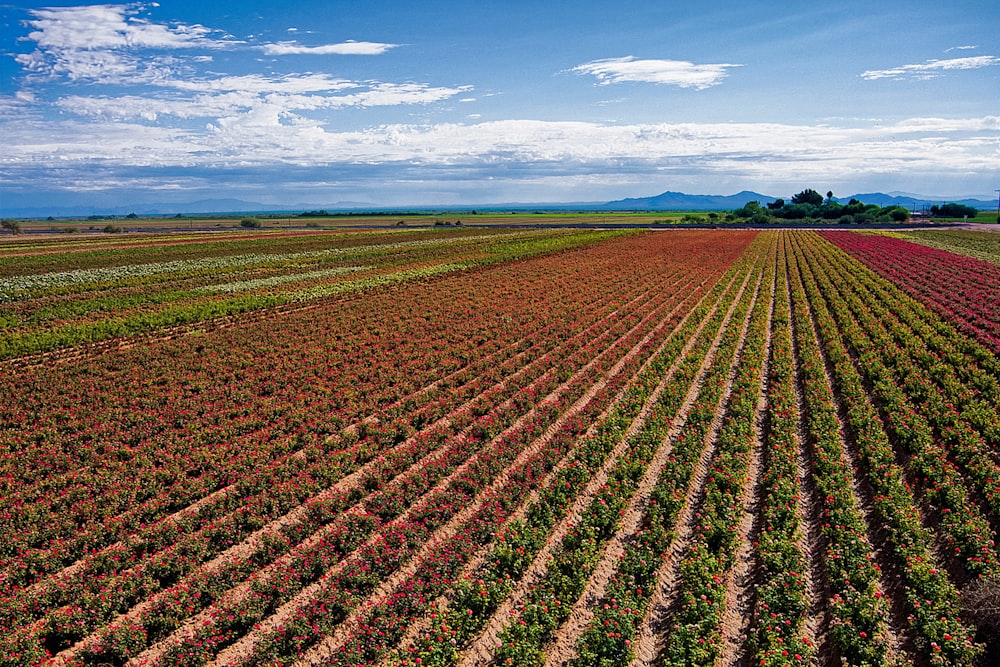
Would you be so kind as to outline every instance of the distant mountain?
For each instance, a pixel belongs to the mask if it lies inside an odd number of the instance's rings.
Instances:
[[[751,191],[743,191],[733,195],[724,196],[716,195],[691,195],[679,192],[668,191],[659,195],[642,198],[631,198],[614,201],[598,206],[599,210],[616,210],[623,211],[646,210],[656,211],[677,210],[731,210],[741,208],[751,201],[757,201],[762,205],[775,201],[776,197],[765,195]],[[982,200],[969,198],[958,200],[954,199],[930,197],[896,192],[891,194],[879,193],[871,193],[857,194],[845,197],[834,197],[835,201],[845,204],[854,198],[866,204],[876,204],[883,207],[890,206],[901,206],[912,209],[920,209],[936,204],[957,203],[983,210],[995,209],[997,205],[995,201]],[[784,197],[787,202],[791,199],[791,195]]]
[[[757,201],[763,204],[772,202],[777,198],[750,191],[743,191],[736,194],[726,196],[718,195],[691,195],[679,192],[668,191],[659,195],[642,198],[631,198],[609,202],[597,207],[602,210],[717,210],[738,209],[753,201]]]
[[[866,204],[876,204],[883,207],[892,206],[901,206],[909,209],[926,207],[948,203],[956,203],[982,210],[996,209],[996,202],[969,198],[963,199],[941,198],[931,197],[894,192],[890,194],[880,193],[857,194],[850,197],[834,197],[835,201],[845,204],[853,198]]]
[[[300,203],[291,205],[270,205],[262,203],[237,199],[220,198],[218,199],[205,199],[188,202],[158,203],[145,203],[129,205],[106,206],[94,205],[13,208],[0,210],[0,215],[18,218],[77,218],[91,216],[116,216],[123,217],[133,213],[142,216],[160,216],[213,214],[262,213],[296,213],[312,210],[344,210],[369,208],[372,204],[359,202],[338,202],[334,204],[321,205]]]
[[[558,211],[562,210],[585,211],[656,211],[735,210],[755,200],[762,205],[775,201],[776,197],[751,191],[744,191],[731,195],[692,195],[680,192],[668,191],[651,197],[623,199],[604,203],[596,202],[517,204],[483,204],[474,206],[416,207],[395,206],[381,207],[365,202],[342,201],[322,204],[304,203],[276,205],[230,198],[205,199],[188,202],[153,203],[107,206],[97,205],[55,206],[47,207],[33,206],[0,208],[0,217],[27,218],[85,218],[89,216],[126,216],[132,213],[140,216],[209,215],[256,213],[296,214],[306,211],[326,210],[331,212],[410,211],[452,211],[476,209],[482,211]],[[883,206],[897,205],[916,210],[927,208],[934,204],[957,203],[983,210],[997,210],[996,201],[967,198],[959,200],[894,192],[857,194],[846,197],[835,197],[836,201],[846,204],[852,197],[867,204]],[[783,195],[786,201],[791,200],[791,195]]]

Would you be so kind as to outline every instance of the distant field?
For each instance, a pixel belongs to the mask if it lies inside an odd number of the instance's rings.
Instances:
[[[259,222],[263,229],[286,229],[306,227],[342,227],[445,226],[459,224],[471,226],[562,224],[652,224],[656,222],[678,221],[687,214],[706,219],[707,214],[675,212],[640,213],[516,213],[453,213],[410,215],[341,215],[321,217],[280,216],[274,215],[194,216],[181,218],[159,217],[129,219],[122,217],[106,220],[28,220],[20,222],[24,231],[44,231],[69,233],[100,232],[110,224],[123,232],[153,229],[190,230],[220,230],[240,228],[242,219],[250,217]]]
[[[901,232],[883,232],[884,235],[905,239],[922,245],[976,258],[996,264],[1000,264],[1000,234],[993,231],[985,231],[958,229],[951,230],[916,230]]]
[[[232,231],[154,235],[40,235],[0,241],[0,619],[0,667],[253,665],[716,667],[997,665],[1000,575],[1000,265],[893,235],[844,231],[485,229],[453,226],[423,229]],[[912,238],[991,254],[990,237],[934,230]]]
[[[490,228],[433,227],[420,229],[394,228],[382,231],[276,231],[242,230],[235,232],[141,235],[115,234],[2,237],[0,244],[0,359],[14,357],[261,310],[462,270],[589,243],[620,233],[582,230],[509,230]]]

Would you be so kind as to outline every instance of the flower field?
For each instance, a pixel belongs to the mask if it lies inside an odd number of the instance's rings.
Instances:
[[[996,633],[964,612],[963,591],[1000,575],[995,535],[1000,525],[1000,334],[993,263],[891,237],[844,232],[679,230],[629,233],[561,229],[512,231],[469,229],[177,235],[145,239],[49,238],[0,244],[0,625],[0,665],[233,665],[559,665],[586,666],[977,665],[996,658]]]

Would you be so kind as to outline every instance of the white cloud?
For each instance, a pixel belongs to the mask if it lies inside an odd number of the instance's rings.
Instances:
[[[571,71],[595,76],[602,85],[626,82],[640,82],[671,85],[700,90],[717,85],[727,76],[727,69],[742,66],[735,64],[697,64],[685,61],[646,59],[641,60],[631,56],[626,57],[597,60],[574,67]]]
[[[72,7],[55,7],[31,10],[34,18],[25,22],[34,29],[27,37],[42,50],[84,50],[130,48],[149,48],[172,49],[214,45],[215,41],[207,38],[213,31],[203,26],[179,24],[173,27],[153,23],[136,17],[142,9],[142,5],[93,5]]]
[[[528,120],[480,121],[426,125],[388,124],[347,132],[290,114],[281,99],[269,98],[251,109],[199,126],[176,128],[110,119],[50,122],[0,118],[5,147],[0,172],[10,187],[31,192],[98,189],[112,183],[141,185],[180,173],[191,182],[187,190],[221,188],[289,192],[326,184],[367,193],[380,192],[438,205],[453,194],[474,192],[477,201],[513,200],[531,193],[538,201],[597,200],[616,183],[629,183],[629,192],[648,191],[653,183],[688,184],[702,191],[716,191],[726,183],[778,194],[799,190],[803,184],[827,183],[836,189],[849,182],[889,182],[911,188],[918,183],[983,188],[986,180],[974,175],[1000,172],[1000,152],[997,145],[1000,116],[960,119],[915,118],[888,125],[798,125],[778,123],[671,123],[626,125]]]
[[[964,45],[962,46],[957,46],[948,48],[945,52],[949,52],[957,50],[974,50],[979,47],[972,45]]]
[[[312,74],[277,76],[266,76],[258,74],[237,76],[225,76],[209,79],[171,80],[160,85],[180,90],[199,92],[215,92],[236,91],[246,93],[276,93],[295,94],[344,90],[358,85],[348,80],[334,77],[324,74]]]
[[[18,54],[15,58],[26,70],[37,76],[55,77],[64,76],[71,80],[118,81],[137,78],[150,79],[159,67],[155,58],[140,61],[137,54],[141,50],[170,50],[200,48],[218,49],[239,43],[229,38],[213,35],[217,32],[203,26],[179,24],[170,26],[151,22],[139,17],[145,6],[138,4],[123,5],[97,5],[70,7],[53,7],[29,10],[33,18],[24,22],[33,30],[23,39],[35,42],[36,51],[26,54]]]
[[[295,42],[284,42],[272,44],[267,44],[262,47],[265,52],[270,55],[287,55],[300,54],[323,55],[380,55],[397,46],[396,44],[348,40],[347,42],[309,47],[301,45]]]
[[[306,75],[271,79],[257,75],[228,77],[210,81],[169,82],[170,88],[197,93],[189,98],[172,95],[157,97],[135,95],[101,96],[72,95],[63,97],[55,104],[64,111],[79,116],[118,121],[141,120],[152,122],[168,116],[183,119],[202,118],[214,123],[237,125],[243,122],[259,125],[265,120],[272,125],[302,122],[299,112],[354,107],[362,108],[435,103],[467,92],[471,87],[434,87],[423,84],[400,84],[373,82],[360,83],[318,75]]]
[[[1000,57],[994,56],[976,56],[943,60],[930,60],[921,64],[910,64],[883,70],[870,70],[863,72],[860,76],[866,80],[915,78],[920,79],[927,79],[941,76],[945,71],[978,69],[1000,64]]]
[[[545,164],[581,173],[612,166],[637,165],[648,170],[686,166],[706,173],[811,172],[835,174],[920,167],[967,172],[1000,168],[996,142],[1000,116],[961,120],[918,118],[880,127],[849,127],[756,123],[686,123],[629,125],[513,120],[421,126],[393,124],[356,131],[335,131],[313,121],[287,122],[288,107],[281,98],[259,102],[248,112],[226,116],[213,123],[211,131],[170,129],[117,122],[91,123],[28,124],[23,128],[6,127],[9,162],[47,160],[99,160],[133,165],[153,158],[165,164],[215,166],[233,159],[265,167],[277,164],[308,166],[348,164],[413,164],[487,167],[491,165],[520,164],[525,169],[546,170]],[[141,108],[140,100],[123,105]]]

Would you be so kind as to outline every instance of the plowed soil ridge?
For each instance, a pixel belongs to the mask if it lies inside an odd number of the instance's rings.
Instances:
[[[537,555],[515,591],[495,612],[487,625],[464,653],[458,667],[472,667],[489,663],[498,644],[499,635],[509,620],[511,611],[517,608],[534,585],[545,573],[550,556],[571,527],[579,522],[581,514],[586,505],[586,500],[595,493],[606,480],[606,474],[604,479],[595,479],[588,485],[586,498],[582,496],[574,503],[563,522],[551,533],[547,548]],[[739,301],[743,296],[751,276],[748,272],[714,339],[679,412],[668,438],[671,442],[678,432],[685,416],[693,404],[705,375]]]
[[[770,302],[766,325],[765,360],[761,367],[752,452],[748,468],[747,481],[740,501],[744,511],[738,530],[740,538],[734,566],[727,578],[727,593],[722,623],[723,647],[716,664],[722,667],[729,667],[741,664],[746,658],[747,640],[752,620],[754,585],[757,575],[758,564],[754,556],[752,536],[758,533],[760,529],[762,494],[761,472],[765,464],[768,377],[770,376],[770,362],[772,348],[777,277],[776,272],[766,295]]]
[[[898,572],[892,554],[888,553],[885,540],[880,537],[881,523],[876,519],[871,489],[855,474],[853,478],[852,492],[865,521],[868,541],[872,547],[882,574],[880,587],[890,601],[890,618],[887,625],[888,663],[915,664],[916,653],[912,639],[907,631],[907,604],[901,578],[892,574]],[[814,307],[806,298],[806,304],[810,314],[811,331],[806,334],[816,345],[823,360],[827,383],[835,405],[845,460],[845,465],[856,471],[860,469],[853,442],[846,435],[846,408],[840,395],[835,389],[833,364],[824,348]],[[802,267],[801,249],[795,248],[800,271],[809,269]],[[804,287],[800,273],[799,286]]]
[[[701,455],[692,475],[686,496],[689,500],[681,511],[676,521],[677,530],[658,570],[653,594],[639,628],[634,642],[635,656],[632,663],[633,667],[645,667],[653,665],[659,651],[662,638],[660,631],[669,615],[676,598],[677,567],[691,539],[694,528],[696,509],[700,505],[713,456],[740,360],[739,352],[743,347],[753,308],[752,303],[748,310],[729,368],[726,383],[715,409],[715,416],[706,434]],[[688,411],[692,407],[725,332],[725,325],[720,330],[710,352],[706,357],[698,376],[697,388],[693,387],[685,406]],[[756,292],[759,292],[763,274],[758,276]]]

